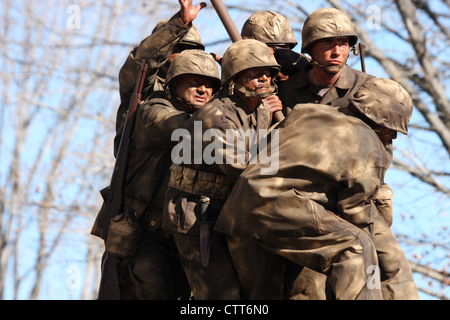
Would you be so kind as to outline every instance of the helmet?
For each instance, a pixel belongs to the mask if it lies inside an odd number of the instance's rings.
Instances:
[[[218,91],[220,87],[220,79],[219,70],[216,62],[211,55],[202,50],[197,49],[195,50],[185,50],[178,55],[171,64],[166,75],[164,87],[166,88],[170,86],[174,79],[182,75],[198,75],[207,77],[213,80],[214,84],[214,92]]]
[[[343,12],[337,9],[329,7],[319,9],[310,14],[303,25],[302,36],[302,47],[301,52],[304,53],[308,51],[313,42],[323,39],[339,37],[349,37],[351,47],[357,43],[358,39],[351,21],[349,17]]]
[[[255,13],[247,19],[242,28],[241,35],[243,39],[255,39],[265,43],[268,45],[283,45],[288,44],[292,50],[297,44],[293,31],[289,23],[285,17],[275,12],[264,10]]]
[[[413,103],[411,98],[407,91],[398,83],[390,79],[374,78],[364,83],[361,87],[350,100],[354,107],[378,125],[400,132],[407,135],[408,131],[407,126],[412,114],[413,108]]]
[[[222,85],[228,84],[233,79],[240,73],[251,68],[266,67],[272,69],[273,76],[279,71],[280,67],[268,46],[258,40],[250,39],[243,39],[245,40],[240,40],[232,44],[225,52],[223,56],[221,65],[222,67],[222,76],[221,74]]]
[[[200,34],[197,28],[193,25],[192,25],[189,30],[187,34],[183,37],[179,43],[179,44],[183,44],[195,47],[199,49],[204,50],[205,48],[204,44],[202,43]]]
[[[204,44],[202,43],[200,34],[197,28],[192,24],[187,34],[180,40],[179,44],[182,44],[194,47],[194,48],[204,50],[205,48]],[[161,21],[153,28],[152,34],[156,32],[157,31],[168,22],[171,20],[169,19],[165,19]]]

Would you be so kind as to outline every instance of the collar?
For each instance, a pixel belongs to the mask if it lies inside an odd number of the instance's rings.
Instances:
[[[340,77],[337,81],[332,87],[338,88],[344,90],[351,89],[355,79],[355,75],[351,72],[351,68],[347,65],[344,65],[341,71]],[[294,89],[300,89],[310,84],[307,74],[308,71],[311,70],[312,66],[308,64],[296,74],[292,77],[294,84]]]
[[[256,129],[263,128],[268,122],[270,118],[269,113],[267,109],[264,105],[262,101],[260,103],[254,110],[250,110],[242,99],[236,94],[229,97],[231,101],[235,104],[235,108],[237,112],[238,116],[243,124],[248,123],[251,127],[255,127]]]

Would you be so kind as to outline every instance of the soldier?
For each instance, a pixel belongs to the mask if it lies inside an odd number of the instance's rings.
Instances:
[[[290,24],[286,18],[280,14],[272,11],[264,10],[255,13],[248,18],[244,24],[241,31],[241,35],[243,39],[256,39],[266,44],[272,51],[281,67],[280,71],[275,80],[282,81],[287,80],[289,76],[297,72],[304,67],[308,63],[308,59],[303,55],[291,50],[296,47],[297,42]]]
[[[412,103],[391,101],[388,106],[383,107],[384,114],[380,114],[377,123],[382,130],[374,130],[358,118],[348,116],[329,106],[318,104],[300,104],[294,107],[289,116],[273,129],[279,131],[279,171],[274,175],[261,175],[262,163],[252,164],[241,174],[225,204],[216,224],[216,230],[229,234],[229,248],[240,277],[243,295],[251,299],[282,299],[284,295],[285,259],[327,275],[328,282],[336,299],[383,299],[379,284],[379,273],[369,273],[377,269],[378,263],[373,237],[374,217],[377,211],[371,199],[375,196],[388,166],[389,158],[381,140],[387,127],[391,135],[397,130],[403,131],[412,113]],[[367,109],[360,109],[366,114],[366,122],[369,113]],[[401,123],[401,128],[389,125]],[[270,144],[267,148],[273,150]]]
[[[303,25],[302,34],[302,45],[301,52],[310,55],[309,63],[304,61],[307,59],[301,59],[296,65],[295,71],[287,80],[279,84],[279,96],[283,103],[285,115],[289,114],[292,107],[299,103],[315,103],[326,104],[340,108],[343,113],[348,104],[348,100],[360,87],[366,81],[374,77],[355,70],[346,65],[352,47],[356,45],[358,38],[354,30],[351,20],[340,10],[333,8],[322,8],[311,13]],[[289,285],[287,296],[293,299],[326,299],[324,284],[325,276],[305,268],[301,273],[301,277],[296,278],[300,271],[298,265],[292,265],[287,268],[287,277],[296,281],[288,281]],[[389,186],[383,185],[384,190],[391,192]]]
[[[201,9],[207,5],[203,2],[196,6],[192,6],[192,0],[179,0],[180,6],[180,11],[171,18],[159,22],[152,32],[152,34],[143,40],[140,45],[132,50],[126,60],[119,73],[119,89],[121,102],[117,111],[116,122],[116,135],[114,141],[114,155],[116,155],[120,142],[121,135],[132,93],[134,89],[138,71],[137,66],[143,58],[149,63],[149,70],[142,95],[142,100],[147,99],[154,91],[164,91],[163,87],[165,75],[170,64],[179,53],[187,49],[204,49],[199,32],[192,23]],[[125,277],[121,279],[122,291],[122,297],[134,297],[134,289],[127,277],[128,273],[128,269],[126,265],[121,267],[121,275]],[[94,224],[91,233],[100,237],[102,231]]]
[[[165,201],[163,226],[171,231],[180,253],[181,259],[195,299],[199,300],[212,299],[240,299],[240,288],[236,273],[228,251],[225,235],[214,231],[215,221],[235,181],[248,164],[250,153],[251,141],[242,138],[241,134],[259,129],[267,129],[271,121],[271,113],[282,108],[279,100],[267,100],[273,93],[272,77],[279,71],[279,67],[272,53],[267,46],[257,40],[241,40],[230,46],[223,55],[221,80],[224,91],[207,105],[194,114],[189,132],[195,146],[188,145],[188,150],[181,148],[183,158],[188,153],[195,158],[188,157],[182,161],[176,160],[171,168],[171,175]],[[227,133],[237,133],[237,139],[243,141],[242,153],[238,152],[234,143],[235,137],[228,139]],[[211,151],[207,141],[206,134],[214,131],[214,144],[217,148]],[[205,154],[209,151],[214,160],[206,159]],[[241,155],[245,156],[243,161],[236,159]],[[200,154],[201,159],[196,158],[195,154]],[[194,149],[200,142],[200,149]]]
[[[192,22],[196,17],[200,10],[207,5],[203,2],[196,6],[192,6],[192,0],[179,0],[180,5],[180,11],[172,17],[159,22],[153,30],[151,35],[141,41],[141,43],[131,51],[119,73],[119,80],[120,104],[117,112],[116,121],[116,136],[114,144],[116,153],[120,140],[120,136],[137,76],[137,67],[141,60],[145,59],[149,65],[149,70],[147,78],[144,84],[144,88],[142,96],[144,100],[150,96],[152,92],[163,90],[165,75],[170,64],[177,55],[184,50],[193,49],[204,49],[199,32]]]
[[[298,103],[317,103],[328,104],[339,108],[341,112],[350,113],[346,108],[351,97],[364,83],[374,77],[360,72],[351,68],[346,65],[350,50],[357,43],[358,39],[350,19],[342,12],[334,8],[322,8],[312,13],[304,23],[302,34],[302,52],[311,55],[311,63],[303,66],[298,73],[294,75],[287,81],[280,84],[279,95],[286,109],[284,111],[287,115],[290,111],[290,107]],[[288,289],[288,297],[299,299],[326,299],[324,287],[325,277],[305,268],[294,282],[290,282],[292,287]],[[393,190],[384,182],[380,187],[377,198],[373,200],[379,210],[390,212],[392,217],[392,202]],[[295,278],[299,271],[297,265],[287,269],[290,277]],[[391,160],[393,151],[392,144],[387,144],[386,149]],[[397,296],[392,293],[386,294],[386,298]],[[387,221],[388,225],[392,224],[392,219]]]
[[[314,103],[327,104],[337,107],[346,107],[348,103],[348,98],[352,96],[364,82],[374,77],[353,69],[346,65],[351,48],[357,43],[358,39],[351,21],[346,14],[335,8],[322,8],[311,13],[303,25],[302,34],[302,53],[306,53],[311,57],[311,61],[279,86],[279,96],[285,108],[284,112],[286,116],[297,103]]]
[[[201,50],[187,50],[178,55],[169,67],[164,86],[167,92],[160,92],[139,106],[137,113],[135,128],[134,145],[130,156],[125,193],[125,208],[132,215],[124,215],[125,221],[118,220],[111,223],[112,224],[106,245],[107,251],[123,256],[133,285],[127,291],[122,286],[122,298],[152,299],[188,299],[191,293],[179,257],[177,249],[169,233],[161,228],[163,202],[168,180],[171,161],[171,148],[174,144],[171,139],[172,132],[187,123],[195,111],[207,103],[220,88],[220,79],[218,67],[212,56]],[[133,231],[134,237],[120,238],[120,233],[110,232],[115,229],[115,224],[122,229],[129,226]],[[125,244],[136,252],[122,252]]]
[[[397,137],[397,132],[408,134],[407,124],[408,116],[412,111],[413,105],[411,98],[404,88],[394,81],[385,79],[372,79],[363,84],[357,92],[351,99],[348,107],[353,114],[358,117],[368,117],[364,121],[370,124],[379,137],[388,154],[389,166],[391,157],[392,140]],[[373,231],[380,269],[381,279],[381,287],[384,300],[415,300],[419,298],[409,263],[390,229],[393,219],[392,205],[391,201],[393,194],[386,184],[382,183],[375,197],[374,203],[378,213],[374,216]]]

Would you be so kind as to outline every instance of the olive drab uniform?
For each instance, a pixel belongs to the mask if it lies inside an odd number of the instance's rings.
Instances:
[[[411,270],[407,259],[389,228],[392,223],[392,203],[393,191],[382,180],[377,192],[371,200],[375,206],[378,213],[374,215],[373,226],[373,237],[379,262],[383,298],[387,300],[395,300],[418,299],[418,295]],[[352,110],[354,116],[363,115],[378,126],[384,127],[408,135],[407,125],[412,114],[412,102],[407,92],[398,84],[391,80],[374,78],[364,83],[354,96],[350,98],[350,103],[347,110]],[[325,279],[306,268],[292,284],[292,292],[288,292],[288,297],[300,299],[317,298],[317,293],[309,291],[308,285],[316,289],[324,286]],[[389,166],[392,156],[391,152],[392,142],[384,146],[388,157],[387,167]],[[318,298],[325,298],[319,294]]]
[[[192,48],[204,48],[198,31],[193,25],[187,26],[184,24],[178,12],[173,17],[159,22],[153,30],[151,35],[146,38],[136,47],[131,51],[119,73],[119,82],[120,104],[117,111],[116,120],[116,135],[114,139],[114,156],[117,153],[125,120],[132,94],[134,90],[138,73],[138,66],[142,59],[145,59],[149,66],[142,94],[143,102],[152,92],[163,90],[164,76],[159,70],[165,63],[177,44],[183,44]],[[120,276],[121,294],[123,299],[136,299],[135,290],[128,276],[128,272],[127,261],[123,260],[119,269]],[[95,221],[91,233],[100,237],[102,232]]]
[[[148,101],[139,108],[135,131],[135,146],[130,158],[127,181],[126,194],[126,207],[135,209],[142,217],[143,224],[146,228],[136,253],[129,263],[129,271],[135,287],[137,298],[150,299],[186,299],[190,297],[191,291],[183,269],[178,251],[170,233],[161,228],[163,205],[169,178],[169,168],[172,163],[171,156],[171,148],[175,145],[171,138],[174,131],[181,128],[189,122],[191,115],[181,105],[182,101],[171,88],[175,79],[184,75],[199,75],[212,79],[214,84],[213,91],[217,92],[220,86],[219,70],[212,56],[201,50],[188,50],[182,52],[175,58],[167,72],[166,79],[164,86],[165,91],[152,95]]]
[[[303,64],[299,70],[279,86],[279,96],[283,103],[285,115],[289,114],[292,108],[299,103],[317,103],[330,105],[338,108],[345,113],[350,113],[346,109],[349,100],[365,82],[375,77],[356,70],[346,65],[342,65],[340,76],[336,83],[330,88],[324,88],[318,87],[311,83],[308,77],[308,72],[313,68],[314,60],[309,63]],[[302,31],[302,53],[307,53],[315,41],[336,37],[348,37],[350,46],[356,45],[358,39],[351,21],[343,12],[334,8],[323,8],[312,12],[305,22]],[[305,268],[295,283],[291,283],[292,287],[287,289],[287,296],[293,299],[327,299],[324,288],[325,277]],[[378,199],[374,199],[375,203],[380,210],[387,211],[392,211],[392,207],[387,206],[392,204],[392,191],[388,185],[384,184],[379,188],[385,190],[378,193]],[[392,159],[392,144],[388,148],[388,156]],[[294,272],[289,276],[295,278],[298,271],[287,269]]]
[[[184,100],[178,97],[172,87],[173,80],[186,75],[199,75],[212,80],[213,86],[213,92],[217,92],[220,86],[220,77],[217,65],[212,56],[201,50],[184,50],[174,59],[167,72],[164,91],[154,92],[150,98],[139,106],[137,112],[133,144],[133,148],[130,154],[125,191],[125,210],[132,210],[140,226],[141,236],[134,238],[136,250],[129,254],[130,258],[124,261],[127,267],[126,274],[121,276],[123,280],[121,291],[122,299],[188,299],[192,294],[184,272],[176,246],[170,233],[161,228],[163,203],[169,177],[169,168],[172,163],[171,156],[171,149],[174,144],[171,139],[172,133],[183,126],[192,117],[183,106]],[[134,240],[128,238],[123,240],[129,242]],[[126,281],[128,273],[131,281]]]
[[[325,92],[321,92],[321,88],[316,87],[308,80],[307,71],[313,67],[306,64],[304,68],[279,85],[279,96],[283,103],[284,111],[285,115],[289,114],[293,107],[299,103],[310,103],[327,104],[336,107],[347,107],[349,99],[361,86],[364,82],[375,77],[353,69],[348,66],[344,66],[341,71],[341,75],[335,85]]]
[[[376,210],[369,200],[376,193],[387,165],[387,155],[374,131],[360,120],[353,117],[349,117],[326,105],[314,104],[300,104],[293,108],[291,114],[275,128],[279,133],[279,169],[275,175],[261,175],[261,168],[265,166],[260,163],[248,166],[236,183],[217,221],[216,230],[230,234],[230,253],[235,256],[236,269],[241,271],[243,290],[250,299],[283,299],[284,269],[280,257],[327,275],[330,286],[337,299],[382,299],[381,289],[367,287],[368,277],[377,275],[367,274],[372,266],[378,266],[377,256],[370,232]],[[273,150],[270,143],[267,151]]]
[[[140,44],[131,51],[119,73],[119,82],[120,104],[117,112],[116,121],[116,128],[115,149],[117,149],[120,138],[121,129],[124,123],[129,104],[137,76],[137,67],[141,60],[145,59],[149,65],[149,70],[147,74],[147,79],[144,83],[142,98],[144,100],[150,96],[152,92],[159,91],[164,91],[163,85],[166,76],[160,72],[160,68],[164,65],[171,54],[177,45],[183,45],[186,47],[194,49],[204,49],[199,32],[193,24],[186,26],[183,22],[178,12],[172,18],[161,21],[154,28],[151,35],[142,40]]]
[[[163,226],[171,230],[179,251],[195,300],[212,299],[240,299],[240,286],[228,248],[225,234],[214,231],[215,222],[237,178],[247,165],[250,157],[249,146],[250,142],[240,135],[251,130],[268,129],[271,121],[269,111],[261,104],[254,110],[250,110],[244,101],[236,94],[226,92],[234,78],[238,73],[251,68],[263,67],[278,72],[279,67],[267,46],[255,40],[241,40],[230,46],[225,52],[222,62],[222,84],[225,90],[208,104],[196,112],[192,118],[192,125],[189,131],[193,144],[188,152],[193,157],[172,166],[169,187],[166,196],[163,220]],[[237,139],[245,142],[241,150],[245,161],[237,160],[239,153],[235,144],[226,138],[229,131],[237,134]],[[209,225],[209,249],[207,253],[202,249],[203,237],[202,226]],[[214,161],[205,159],[212,137],[206,137],[205,132],[214,132],[215,152],[208,151]],[[202,197],[208,197],[210,206],[202,210]],[[195,144],[200,142],[200,149],[195,150]],[[200,154],[201,159],[195,159],[195,154]]]
[[[412,272],[407,259],[390,229],[393,220],[392,203],[393,192],[387,184],[382,184],[375,197],[374,202],[377,208],[377,214],[374,221],[374,236],[379,262],[381,277],[381,287],[384,300],[415,300],[419,298]],[[378,125],[408,135],[408,125],[413,109],[413,103],[410,96],[402,86],[392,80],[384,79],[372,79],[364,84],[350,100],[351,107],[356,109]],[[389,162],[392,158],[390,154],[392,146],[392,141],[386,146]]]
[[[125,207],[133,209],[141,220],[143,227],[142,235],[138,240],[136,252],[127,263],[127,268],[133,285],[128,294],[123,287],[123,299],[128,299],[134,295],[136,299],[188,299],[190,295],[190,289],[182,267],[177,249],[170,234],[161,229],[161,220],[162,204],[168,180],[168,170],[171,164],[170,150],[171,144],[171,132],[191,117],[177,102],[160,97],[151,99],[138,107],[135,127],[134,148],[130,157],[127,175],[127,184],[125,190]],[[124,274],[123,279],[127,279]]]

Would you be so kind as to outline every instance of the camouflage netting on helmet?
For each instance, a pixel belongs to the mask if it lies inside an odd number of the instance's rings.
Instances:
[[[271,50],[263,43],[257,40],[251,39],[245,39],[233,43],[225,52],[222,61],[222,73],[221,77],[222,81],[222,85],[226,85],[240,73],[251,68],[265,67],[273,69],[273,75],[279,71],[280,67],[275,58]]]
[[[358,38],[354,30],[353,24],[348,16],[343,12],[337,9],[327,7],[315,11],[309,15],[303,26],[302,35],[302,53],[307,52],[312,44],[316,41],[324,39],[339,37],[350,37],[350,46],[354,46],[357,42]]]
[[[408,123],[411,117],[413,109],[413,103],[409,94],[401,85],[394,81],[389,79],[376,78],[365,82],[349,101],[362,113],[377,124],[404,134],[408,135]]]
[[[220,87],[220,78],[218,66],[213,57],[209,54],[202,50],[187,50],[180,53],[171,64],[167,72],[164,87],[170,86],[174,79],[183,75],[198,75],[210,78],[214,81],[214,91],[218,91]]]
[[[268,45],[289,45],[292,50],[297,44],[293,31],[289,23],[285,17],[275,12],[264,10],[257,12],[248,18],[244,24],[241,33],[242,39],[255,39],[265,43]]]

